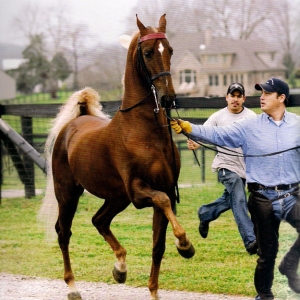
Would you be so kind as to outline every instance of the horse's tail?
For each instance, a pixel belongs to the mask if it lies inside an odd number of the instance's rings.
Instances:
[[[55,235],[54,226],[58,216],[58,204],[55,196],[52,171],[52,153],[54,144],[57,137],[62,128],[72,120],[82,115],[91,115],[96,116],[104,120],[110,120],[109,116],[103,113],[99,94],[94,89],[87,87],[72,94],[66,103],[61,108],[55,119],[51,121],[52,125],[45,144],[45,155],[47,163],[47,184],[44,199],[38,215],[38,220],[46,224],[47,237],[52,240]]]
[[[108,120],[109,116],[103,113],[101,104],[100,103],[100,97],[98,93],[92,88],[87,87],[83,89],[72,94],[68,100],[66,104],[61,107],[59,112],[54,120],[52,120],[52,125],[47,138],[45,146],[45,152],[47,160],[51,155],[53,146],[58,135],[64,126],[72,120],[82,115],[93,115],[98,117],[102,119]]]

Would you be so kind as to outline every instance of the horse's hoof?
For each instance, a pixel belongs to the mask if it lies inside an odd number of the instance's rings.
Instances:
[[[82,300],[81,296],[79,292],[70,292],[68,295],[68,300]]]
[[[160,300],[160,296],[159,298],[157,291],[155,294],[151,294],[151,300]]]
[[[193,257],[195,253],[195,250],[192,244],[190,243],[188,247],[184,248],[186,247],[181,247],[180,248],[179,243],[177,239],[175,243],[179,254],[183,257],[188,259],[189,258]]]
[[[127,271],[123,272],[119,271],[115,266],[113,270],[114,271],[112,271],[114,279],[119,283],[124,283],[126,281],[127,275]]]

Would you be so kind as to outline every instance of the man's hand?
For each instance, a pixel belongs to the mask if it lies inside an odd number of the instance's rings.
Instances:
[[[199,145],[198,143],[193,141],[194,140],[188,139],[187,141],[187,145],[188,149],[193,150],[194,150],[200,147],[200,143]]]
[[[186,121],[184,121],[179,119],[177,120],[171,120],[170,123],[174,131],[178,134],[180,134],[183,130],[186,133],[191,133],[192,129],[192,126],[190,122]]]

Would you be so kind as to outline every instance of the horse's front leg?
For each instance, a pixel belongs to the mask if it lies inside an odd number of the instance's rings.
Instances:
[[[171,202],[169,198],[164,192],[154,191],[152,193],[152,200],[155,206],[156,206],[161,209],[171,224],[173,231],[175,237],[177,238],[175,242],[179,254],[185,258],[190,258],[195,254],[195,250],[193,246],[189,240],[186,235],[186,233],[182,226],[180,225],[173,211],[171,206]]]
[[[92,220],[93,225],[97,228],[98,232],[102,235],[105,240],[110,246],[114,253],[117,259],[117,261],[114,266],[113,271],[113,275],[115,280],[119,283],[125,283],[127,275],[126,256],[126,250],[119,242],[113,234],[110,229],[110,225],[112,220],[116,215],[122,211],[129,205],[130,201],[128,200],[124,201],[118,200],[105,200],[105,202],[103,205],[93,217]]]
[[[152,259],[152,263],[150,277],[148,282],[148,286],[151,296],[151,300],[155,300],[159,299],[158,292],[158,281],[161,263],[163,255],[165,251],[166,235],[166,231],[168,223],[168,220],[160,209],[154,206],[153,225],[153,242]]]
[[[180,255],[186,258],[191,258],[195,254],[195,250],[193,246],[187,237],[185,231],[178,221],[174,213],[171,205],[171,201],[167,194],[158,190],[154,190],[147,186],[140,180],[138,179],[132,182],[132,190],[136,192],[134,192],[134,196],[132,202],[136,208],[142,208],[151,206],[155,206],[161,209],[164,214],[171,224],[172,228],[174,234],[177,239],[175,243],[178,251]]]

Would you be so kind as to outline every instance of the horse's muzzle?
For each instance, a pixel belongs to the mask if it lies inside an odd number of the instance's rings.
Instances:
[[[170,96],[164,95],[161,97],[161,105],[163,108],[170,109],[174,107],[174,105],[176,97],[174,94],[174,96]]]

